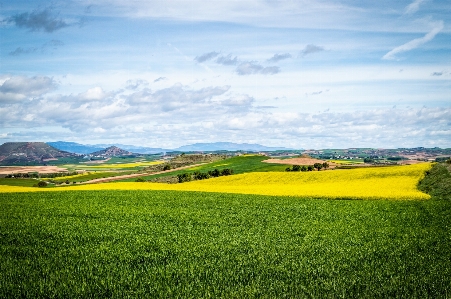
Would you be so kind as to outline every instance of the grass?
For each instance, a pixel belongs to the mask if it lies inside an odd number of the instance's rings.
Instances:
[[[133,173],[133,171],[112,172],[103,171],[100,171],[96,172],[91,172],[80,175],[75,176],[71,178],[61,177],[63,178],[54,178],[53,180],[57,182],[65,182],[67,179],[71,182],[75,181],[76,182],[83,182],[95,179],[111,177]]]
[[[41,298],[45,297],[178,298],[422,298],[447,298],[451,293],[451,238],[449,233],[451,220],[451,200],[405,201],[375,200],[360,201],[258,196],[213,193],[163,191],[70,191],[53,193],[22,193],[2,194],[0,201],[0,298],[20,297]]]
[[[0,178],[0,186],[3,185],[14,186],[27,187],[31,187],[39,182],[39,180],[34,179],[30,179],[12,178]],[[1,191],[1,186],[0,189]]]
[[[436,163],[433,168],[426,172],[425,178],[421,181],[419,185],[419,189],[432,195],[438,198],[444,198],[451,199],[451,165],[443,163]]]

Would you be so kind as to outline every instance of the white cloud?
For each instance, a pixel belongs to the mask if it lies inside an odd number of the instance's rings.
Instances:
[[[219,53],[212,51],[214,52],[205,53],[199,56],[196,56],[194,59],[196,62],[201,63],[212,59],[219,55]]]
[[[261,65],[254,62],[242,62],[236,69],[236,73],[239,75],[246,75],[257,74],[272,75],[276,74],[280,72],[280,68],[276,66],[273,66],[265,67]]]
[[[278,62],[282,60],[287,59],[292,57],[292,55],[288,53],[283,53],[285,54],[274,54],[271,58],[266,61],[271,62]]]
[[[402,45],[397,47],[390,51],[382,57],[382,59],[389,60],[391,60],[396,59],[396,55],[400,53],[409,51],[419,47],[424,44],[430,41],[444,28],[444,24],[443,21],[440,21],[435,24],[434,28],[430,31],[424,36],[423,37],[412,40]]]
[[[420,5],[424,2],[426,1],[424,0],[414,0],[413,2],[408,5],[405,9],[405,14],[411,14],[416,13],[419,9]]]
[[[3,80],[4,80],[0,87],[0,103],[9,102],[14,102],[23,100],[28,99],[34,97],[38,97],[52,90],[56,89],[57,85],[53,78],[48,77],[44,76],[35,76],[30,78],[23,76],[12,76],[10,77],[4,77]]]
[[[88,89],[86,92],[79,94],[77,98],[83,101],[96,101],[103,100],[107,95],[103,90],[101,87],[93,87],[95,88]]]
[[[311,44],[309,44],[301,51],[301,55],[303,56],[307,56],[306,55],[319,52],[324,51],[324,49],[323,47]]]

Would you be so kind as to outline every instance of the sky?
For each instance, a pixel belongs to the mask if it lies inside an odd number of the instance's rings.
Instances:
[[[267,146],[312,149],[365,147],[376,148],[427,147],[451,147],[451,2],[434,0],[323,0],[319,1],[297,0],[214,0],[210,1],[188,0],[64,0],[46,1],[0,0],[0,143],[16,141],[68,141],[86,144],[124,144],[153,147],[174,148],[187,144],[216,142],[255,143]]]

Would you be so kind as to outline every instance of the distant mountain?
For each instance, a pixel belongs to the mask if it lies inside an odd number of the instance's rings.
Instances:
[[[96,145],[85,145],[73,142],[70,142],[59,141],[55,142],[47,142],[47,144],[51,146],[60,150],[79,154],[87,154],[105,149],[105,147],[103,147]]]
[[[116,144],[115,145],[115,146],[134,153],[145,154],[155,154],[171,151],[173,150],[160,148],[146,147],[130,145]],[[110,145],[105,145],[104,148],[108,146],[112,146]]]
[[[133,155],[133,153],[122,149],[115,146],[111,146],[107,148],[102,150],[91,153],[90,155],[95,156],[109,157],[126,156]]]
[[[233,151],[250,151],[254,152],[265,151],[288,150],[290,149],[282,147],[268,147],[257,144],[248,144],[246,143],[240,144],[228,142],[217,142],[215,143],[198,143],[190,145],[185,145],[174,150],[177,151],[218,151],[222,150]]]
[[[116,144],[113,146],[132,153],[147,154],[153,154],[178,151],[180,152],[201,151],[247,151],[254,152],[265,151],[288,150],[292,149],[281,147],[269,147],[257,144],[249,144],[245,143],[241,144],[228,142],[217,142],[215,143],[198,143],[190,145],[186,145],[175,149],[170,149],[146,147],[135,146],[131,145]],[[47,144],[64,151],[72,152],[80,154],[89,154],[101,151],[106,148],[112,146],[111,144],[107,144],[85,145],[73,142],[67,142],[59,141],[57,142],[48,142]]]
[[[81,154],[89,154],[98,151],[100,151],[108,147],[112,146],[111,144],[107,144],[85,145],[73,142],[56,141],[58,142],[48,142],[46,143],[58,149],[70,152]],[[142,154],[155,154],[170,151],[172,150],[158,148],[144,147],[129,145],[116,144],[115,146],[130,152]]]
[[[77,156],[76,154],[71,153],[59,150],[43,142],[8,142],[0,145],[0,165],[19,165],[33,162],[35,163],[39,163],[54,159]]]

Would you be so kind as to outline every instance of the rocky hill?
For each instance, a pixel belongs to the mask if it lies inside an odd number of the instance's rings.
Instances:
[[[71,153],[59,150],[43,142],[8,142],[0,145],[0,165],[21,165],[29,163],[44,163],[47,161],[54,160],[59,158],[68,157],[73,157],[78,155]]]
[[[127,156],[134,155],[133,153],[122,149],[115,146],[111,146],[103,150],[97,151],[90,154],[92,156],[108,157]]]

